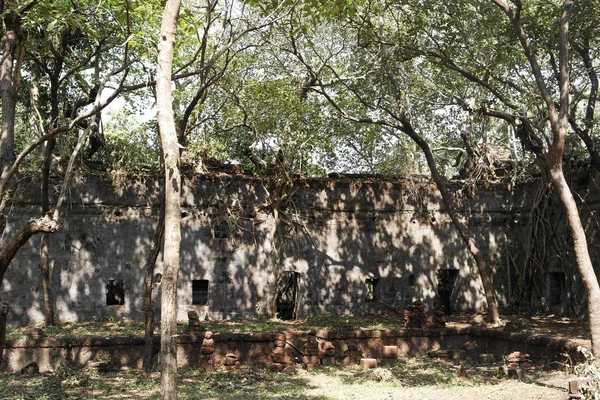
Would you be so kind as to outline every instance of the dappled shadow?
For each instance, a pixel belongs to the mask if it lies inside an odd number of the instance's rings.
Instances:
[[[292,201],[283,211],[288,221],[282,255],[278,262],[280,271],[295,272],[298,276],[296,302],[297,316],[386,313],[392,308],[400,310],[409,302],[421,298],[429,309],[438,288],[439,270],[457,270],[457,277],[448,301],[452,310],[473,311],[485,305],[474,263],[446,214],[438,192],[430,182],[416,179],[391,182],[362,179],[333,180],[298,180]],[[159,208],[157,181],[128,178],[117,181],[93,174],[76,180],[71,193],[71,202],[65,217],[65,229],[51,236],[52,281],[58,319],[63,320],[121,317],[143,319],[143,278],[146,258]],[[267,199],[260,180],[245,177],[207,175],[186,179],[182,195],[182,237],[178,319],[186,320],[188,311],[197,310],[203,318],[232,318],[267,315],[275,290],[274,273],[271,257],[272,217],[267,209],[255,215],[253,208]],[[525,227],[512,217],[528,207],[527,191],[510,193],[499,185],[480,190],[475,198],[461,196],[456,185],[451,188],[456,196],[458,213],[468,224],[469,232],[480,247],[483,257],[493,266],[500,300],[504,299],[505,277],[502,267],[505,253],[519,254],[518,236]],[[10,319],[13,324],[43,320],[42,294],[39,283],[38,239],[34,238],[21,251],[7,272],[3,287],[5,298],[11,305]],[[106,288],[110,281],[123,283],[125,302],[121,305],[107,305]],[[37,210],[22,203],[14,203],[14,214],[26,218]],[[370,288],[366,280],[378,280],[378,284]],[[204,288],[205,292],[194,295],[194,288]],[[163,269],[159,258],[157,272]]]
[[[81,371],[65,371],[53,374],[30,376],[15,374],[0,374],[0,395],[3,399],[42,398],[60,399],[97,398],[115,398],[160,399],[158,374],[146,377],[130,372],[107,373],[94,370],[85,370]],[[180,369],[178,387],[178,396],[182,399],[262,399],[279,398],[303,400],[312,400],[323,399],[323,396],[304,394],[311,386],[307,379],[294,375],[276,374],[263,370],[244,370],[233,372],[208,374],[196,369]]]

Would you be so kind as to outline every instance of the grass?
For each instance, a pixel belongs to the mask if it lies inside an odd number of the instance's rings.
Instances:
[[[403,319],[399,316],[358,317],[352,316],[335,317],[331,316],[321,316],[317,317],[310,317],[302,320],[286,321],[264,318],[254,318],[239,320],[201,321],[201,329],[218,333],[236,332],[243,333],[255,333],[285,331],[289,329],[294,329],[302,331],[309,331],[313,329],[320,329],[335,330],[351,326],[355,329],[383,330],[392,329],[399,329],[403,327]],[[144,335],[144,327],[143,322],[137,321],[122,320],[113,318],[95,319],[89,321],[75,322],[66,322],[47,327],[43,325],[15,328],[8,327],[6,339],[23,339],[29,337],[32,327],[42,331],[45,337],[68,339],[113,336],[140,337]],[[188,324],[181,323],[178,330],[181,334],[186,331]]]
[[[342,368],[337,366],[323,367],[313,372],[299,370],[297,374],[291,375],[272,373],[263,369],[251,369],[243,368],[234,372],[217,372],[209,374],[194,368],[182,368],[179,372],[179,398],[183,400],[208,399],[240,400],[247,399],[283,399],[316,400],[358,398],[362,399],[397,398],[448,398],[453,399],[472,398],[477,393],[497,393],[496,397],[488,395],[482,397],[495,399],[512,398],[526,399],[530,398],[547,399],[565,397],[565,389],[543,383],[544,373],[537,374],[524,381],[509,380],[498,376],[497,370],[484,370],[472,365],[468,366],[470,378],[465,380],[457,378],[457,366],[428,358],[415,358],[389,366],[368,370],[357,367]],[[43,400],[76,399],[160,399],[159,386],[159,374],[155,372],[149,376],[143,376],[134,370],[114,372],[103,372],[97,368],[78,370],[65,367],[54,373],[34,376],[0,373],[0,398],[10,400],[39,399]]]

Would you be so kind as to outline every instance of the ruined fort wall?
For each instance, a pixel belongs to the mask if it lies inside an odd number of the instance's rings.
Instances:
[[[450,276],[455,281],[447,294],[452,311],[477,310],[485,304],[474,263],[448,217],[435,186],[425,180],[416,179],[388,182],[360,179],[298,180],[284,214],[285,241],[277,269],[287,279],[293,276],[296,289],[295,308],[297,317],[325,314],[360,314],[382,312],[392,307],[399,308],[416,299],[423,299],[427,306],[440,287],[440,276]],[[119,179],[103,175],[88,175],[76,178],[64,215],[64,229],[50,237],[51,276],[58,320],[81,320],[114,316],[142,319],[144,265],[159,212],[159,185],[155,179]],[[183,191],[181,265],[179,287],[179,318],[185,321],[189,310],[197,310],[203,318],[228,318],[264,315],[273,295],[274,268],[271,238],[274,221],[268,207],[257,214],[252,212],[267,201],[265,186],[258,180],[245,177],[211,175],[185,179]],[[506,298],[502,262],[505,250],[517,253],[532,195],[525,186],[510,191],[500,186],[479,188],[473,197],[462,194],[460,183],[450,186],[457,201],[459,214],[495,270],[500,301]],[[2,288],[4,301],[10,304],[10,322],[16,325],[43,320],[43,302],[39,274],[39,237],[34,237],[19,253],[7,272]],[[31,182],[10,207],[9,227],[12,231],[28,218],[40,216],[35,183]],[[107,305],[107,289],[116,290],[121,282],[124,295],[124,305]],[[157,272],[162,268],[159,256]]]

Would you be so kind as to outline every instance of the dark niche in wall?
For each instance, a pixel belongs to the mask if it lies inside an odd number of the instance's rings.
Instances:
[[[381,278],[370,278],[365,280],[365,282],[367,290],[367,294],[365,300],[367,302],[369,302],[380,301],[379,294],[378,286],[380,279]]]
[[[124,288],[124,284],[123,280],[108,280],[106,287],[106,306],[117,305],[124,305],[125,303]]]
[[[208,305],[208,288],[209,280],[192,280],[192,305]]]
[[[550,272],[549,275],[549,307],[558,306],[562,304],[563,296],[564,291],[565,293],[565,277],[564,273],[560,272]]]
[[[439,269],[437,272],[438,283],[438,287],[437,292],[441,299],[441,302],[444,308],[444,312],[448,315],[452,314],[453,312],[451,300],[453,296],[456,285],[457,279],[459,275],[459,269]]]
[[[367,294],[365,300],[367,302],[380,302],[389,306],[398,305],[398,303],[401,299],[402,279],[397,277],[379,277],[375,278],[366,279],[365,284],[366,284]]]
[[[281,275],[277,293],[276,310],[278,317],[283,320],[289,320],[296,319],[296,308],[299,289],[300,273],[292,271],[284,271]]]

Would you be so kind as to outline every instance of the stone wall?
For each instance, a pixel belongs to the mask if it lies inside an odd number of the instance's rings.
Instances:
[[[183,188],[181,267],[179,285],[179,319],[186,320],[188,311],[196,310],[203,318],[229,318],[265,315],[272,298],[276,270],[293,289],[280,312],[294,311],[297,317],[326,314],[368,314],[401,307],[419,298],[430,308],[433,296],[443,288],[448,311],[474,311],[485,305],[474,263],[448,217],[435,186],[426,180],[415,178],[391,182],[363,179],[297,180],[291,201],[282,214],[285,239],[280,259],[273,259],[271,237],[274,224],[269,208],[253,213],[267,198],[265,184],[253,178],[211,175],[186,179]],[[118,178],[102,175],[89,175],[75,179],[64,213],[64,229],[50,237],[51,277],[58,320],[82,320],[112,316],[143,319],[143,277],[146,259],[159,211],[159,184],[155,179]],[[528,186],[520,186],[510,191],[501,186],[479,188],[474,197],[462,195],[460,184],[451,184],[459,214],[494,269],[500,301],[505,301],[505,272],[500,268],[505,252],[520,252],[519,238],[525,231],[527,213],[533,200]],[[7,272],[2,288],[4,301],[10,304],[10,320],[13,325],[43,321],[43,303],[39,274],[39,237],[34,237],[19,253]],[[38,183],[23,184],[17,201],[10,205],[9,227],[4,240],[26,219],[39,216]],[[53,195],[58,196],[59,185],[53,187]],[[159,256],[157,272],[162,268]]]
[[[312,360],[306,358],[317,358],[317,364],[357,365],[363,357],[375,358],[381,362],[390,361],[394,363],[409,357],[432,355],[440,351],[461,356],[457,361],[467,358],[476,362],[480,360],[480,353],[490,357],[498,364],[502,364],[504,357],[516,351],[529,355],[533,362],[544,362],[547,367],[582,361],[582,354],[577,350],[579,346],[589,346],[589,341],[569,339],[559,339],[542,336],[491,330],[483,328],[462,326],[457,328],[431,329],[366,330],[350,328],[333,331],[309,331],[289,330],[284,333],[286,340],[282,344],[284,349],[282,361],[292,364],[309,364]],[[113,337],[63,340],[43,337],[36,339],[7,340],[0,371],[17,372],[34,362],[42,373],[58,370],[66,361],[76,367],[104,364],[105,369],[142,368],[144,341],[142,337]],[[177,358],[179,367],[190,366],[203,368],[208,371],[222,370],[228,355],[233,355],[242,365],[269,367],[273,361],[274,340],[278,334],[267,332],[250,334],[232,333],[211,334],[213,342],[213,351],[210,355],[202,351],[206,332],[192,330],[177,337]],[[332,342],[334,350],[332,355],[325,358],[309,351],[317,345],[317,338]],[[159,337],[154,337],[155,364],[159,348]],[[386,347],[393,348],[393,355],[386,354]]]

